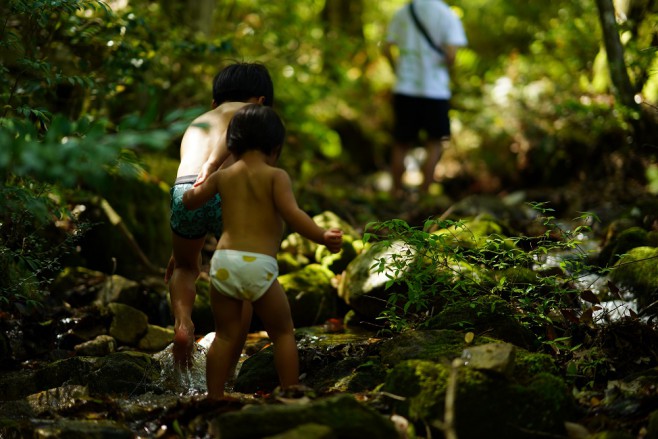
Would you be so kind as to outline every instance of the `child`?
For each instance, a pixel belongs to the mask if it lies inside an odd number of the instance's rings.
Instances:
[[[181,159],[175,183],[171,189],[171,219],[173,253],[165,274],[165,282],[169,282],[171,306],[175,321],[174,328],[173,356],[176,366],[184,368],[189,366],[194,344],[194,327],[191,317],[196,294],[195,282],[200,272],[200,257],[207,233],[213,233],[218,239],[222,228],[220,200],[217,195],[197,210],[187,211],[182,204],[182,194],[194,184],[199,185],[215,170],[232,162],[226,144],[226,130],[234,112],[248,103],[255,103],[271,106],[273,102],[273,85],[268,71],[264,65],[252,63],[235,63],[222,70],[214,79],[212,109],[198,117],[187,129],[181,142],[180,155]],[[251,315],[250,307],[245,307],[243,327],[244,338],[248,332]]]
[[[278,271],[276,256],[286,223],[295,231],[317,243],[326,245],[332,253],[340,252],[343,234],[339,229],[323,230],[298,207],[288,174],[275,166],[280,154],[285,134],[283,124],[272,108],[255,105],[247,105],[235,113],[229,125],[227,136],[228,149],[237,160],[234,164],[213,174],[202,184],[187,191],[182,198],[186,208],[192,209],[202,205],[219,193],[224,209],[223,232],[211,261],[211,304],[216,327],[216,335],[207,355],[207,382],[209,398],[223,398],[225,381],[236,362],[234,352],[243,347],[244,339],[240,334],[241,314],[244,302],[251,302],[253,309],[261,319],[274,346],[274,360],[282,389],[298,384],[299,366],[293,324],[287,298],[277,279]]]

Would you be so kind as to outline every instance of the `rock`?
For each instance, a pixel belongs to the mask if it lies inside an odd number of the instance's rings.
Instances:
[[[328,319],[337,316],[337,297],[332,281],[334,273],[318,264],[310,264],[302,269],[291,273],[279,276],[278,280],[284,290],[289,301],[293,320],[295,327],[310,326],[320,324]]]
[[[325,246],[319,246],[315,253],[315,261],[333,272],[333,273],[338,274],[342,273],[350,262],[357,256],[357,251],[354,244],[354,238],[348,235],[344,235],[343,238],[342,250],[338,253],[331,253]]]
[[[75,385],[64,386],[46,390],[29,396],[25,399],[34,415],[43,416],[53,412],[61,413],[78,411],[86,404],[89,397],[87,386]]]
[[[398,280],[408,273],[408,264],[397,271],[391,270],[379,273],[371,268],[380,262],[393,263],[395,257],[408,254],[410,258],[414,258],[416,251],[402,241],[396,241],[389,244],[382,242],[376,243],[357,256],[347,267],[339,285],[338,294],[344,301],[362,317],[374,321],[386,307],[388,296],[394,293],[402,294],[406,293],[406,287],[402,283],[390,282],[392,280]]]
[[[136,308],[139,307],[140,302],[139,298],[141,290],[139,283],[118,275],[111,275],[106,278],[97,298],[97,303],[100,305],[106,305],[110,303],[116,302],[128,305]]]
[[[279,379],[274,364],[274,355],[272,347],[268,347],[248,357],[242,364],[234,385],[234,390],[241,393],[271,392],[275,387],[279,385]]]
[[[107,275],[99,271],[91,270],[84,267],[66,267],[56,278],[51,286],[51,292],[54,297],[67,303],[74,307],[78,307],[88,305],[94,302],[99,296],[105,285]]]
[[[465,365],[474,369],[494,372],[510,378],[514,369],[516,349],[514,346],[508,343],[490,343],[483,345],[470,347],[463,350],[462,357]]]
[[[148,354],[136,352],[118,352],[103,358],[102,365],[89,373],[87,377],[90,394],[95,395],[129,394],[133,395],[140,394],[153,389],[153,385],[160,379],[160,363]]]
[[[532,331],[522,325],[515,315],[515,311],[508,302],[494,295],[483,295],[472,301],[463,301],[447,306],[428,320],[427,327],[433,329],[450,329],[458,327],[463,330],[472,331],[476,333],[486,333],[491,337],[503,340],[527,349],[534,347],[539,343]]]
[[[85,356],[93,356],[100,357],[108,355],[116,351],[116,340],[112,337],[108,335],[100,335],[94,339],[75,346],[74,348],[76,355]]]
[[[627,252],[615,265],[610,275],[611,279],[623,286],[630,288],[636,296],[640,309],[649,305],[655,301],[658,297],[658,264],[655,262],[658,257],[658,247],[637,247]],[[654,315],[658,313],[658,309],[654,307],[651,313]]]
[[[139,341],[137,347],[141,350],[151,352],[156,352],[161,350],[168,346],[172,342],[174,335],[174,330],[171,329],[149,324],[146,333]]]
[[[600,252],[597,261],[598,265],[602,267],[611,267],[618,261],[620,256],[637,247],[645,246],[649,246],[648,233],[645,229],[636,226],[628,228],[613,236],[609,237],[608,241]]]
[[[132,346],[136,346],[140,339],[146,334],[148,327],[148,317],[141,311],[130,306],[118,303],[110,303],[108,306],[113,316],[108,333],[120,343],[126,344]]]
[[[519,382],[461,366],[458,371],[456,398],[453,409],[457,434],[460,439],[479,439],[491,436],[491,432],[496,432],[496,437],[511,439],[530,439],[536,431],[545,434],[564,435],[564,423],[572,413],[572,402],[568,387],[561,379],[549,374],[537,374],[527,381]],[[390,398],[395,412],[412,420],[432,424],[433,420],[444,420],[445,396],[450,374],[450,366],[425,360],[409,360],[398,364],[388,375],[382,391],[405,398],[401,400]]]
[[[336,437],[335,433],[329,426],[316,423],[306,423],[276,435],[266,437],[265,439],[332,439]]]
[[[358,402],[350,395],[340,395],[313,401],[307,404],[275,405],[249,405],[242,410],[221,414],[211,421],[210,433],[217,437],[236,439],[273,436],[285,432],[302,424],[316,424],[328,426],[334,433],[333,437],[352,439],[372,438],[383,439],[398,439],[398,433],[390,420],[364,405]]]
[[[89,373],[102,364],[103,359],[92,357],[75,357],[67,359],[61,360],[50,363],[40,368],[32,370],[21,370],[8,373],[0,376],[0,394],[3,400],[15,400],[46,390],[63,386],[66,383],[72,385],[85,385]]]
[[[101,439],[105,438],[120,439],[132,439],[135,437],[133,432],[126,426],[122,423],[108,420],[88,420],[58,419],[53,421],[41,419],[36,421],[32,426],[33,430],[33,437],[38,438],[78,438]]]
[[[444,361],[448,362],[455,358],[460,356],[463,350],[466,346],[463,333],[452,330],[424,330],[422,331],[408,331],[384,341],[379,345],[379,353],[383,363],[392,366],[404,361],[412,359],[420,359],[436,361]]]

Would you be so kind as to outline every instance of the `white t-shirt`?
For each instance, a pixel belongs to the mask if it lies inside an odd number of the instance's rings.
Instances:
[[[400,54],[396,67],[396,81],[394,92],[407,95],[443,99],[449,99],[451,95],[449,70],[442,56],[437,53],[429,44],[415,25],[407,4],[395,13],[388,27],[386,41],[398,46]],[[413,0],[416,14],[436,45],[466,46],[467,40],[461,21],[448,5],[441,0]]]

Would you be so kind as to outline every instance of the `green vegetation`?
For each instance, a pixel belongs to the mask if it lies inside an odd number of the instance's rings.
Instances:
[[[96,197],[107,200],[128,225],[144,224],[138,201],[114,202],[110,196],[118,179],[130,182],[125,185],[169,185],[182,131],[193,117],[209,105],[212,76],[232,60],[261,61],[271,70],[276,89],[275,106],[285,119],[289,135],[281,165],[294,174],[303,207],[317,213],[327,208],[317,199],[342,199],[361,192],[345,189],[345,179],[361,186],[361,178],[386,166],[391,120],[389,101],[393,75],[378,51],[389,17],[402,0],[336,0],[263,2],[239,0],[227,7],[211,0],[180,0],[161,2],[142,0],[7,0],[0,4],[0,258],[9,271],[0,284],[0,308],[14,312],[34,307],[47,296],[47,285],[65,254],[72,252],[89,225],[79,221],[81,211]],[[449,2],[463,18],[470,44],[458,57],[454,80],[455,147],[446,153],[451,179],[476,183],[487,191],[518,188],[530,184],[555,184],[612,179],[611,191],[624,193],[626,177],[655,191],[655,149],[655,125],[647,115],[658,101],[658,78],[654,74],[657,58],[652,42],[656,12],[645,2],[628,2],[618,24],[625,50],[622,61],[640,105],[637,109],[620,105],[610,79],[596,5],[592,0],[558,0],[536,4],[520,0],[456,0]],[[488,239],[487,261],[477,260],[476,253],[453,249],[461,265],[441,274],[472,280],[494,265],[512,262],[495,260],[510,241]],[[152,231],[132,230],[148,256],[168,246],[168,236],[155,245]],[[524,297],[505,275],[495,281],[523,306]],[[423,299],[413,297],[407,309],[417,313]],[[472,286],[481,288],[493,280],[482,278]],[[440,235],[431,235],[432,244],[441,244]],[[509,251],[504,254],[523,258],[523,252]]]
[[[513,316],[524,326],[536,332],[542,341],[556,349],[573,349],[568,335],[550,338],[544,329],[559,325],[563,318],[555,319],[555,313],[564,310],[578,314],[578,318],[592,311],[581,310],[578,301],[580,291],[576,281],[583,275],[600,270],[589,263],[590,254],[579,247],[582,236],[590,231],[591,214],[582,214],[579,219],[583,224],[569,230],[562,229],[550,214],[552,210],[537,202],[532,206],[543,215],[539,218],[546,230],[538,237],[506,237],[497,233],[499,227],[481,227],[479,220],[428,220],[422,229],[411,226],[399,219],[369,224],[364,238],[365,242],[377,239],[377,234],[385,236],[380,245],[390,246],[401,241],[405,243],[399,252],[387,258],[380,258],[371,269],[388,277],[387,288],[397,284],[404,284],[404,289],[391,289],[386,309],[380,317],[390,330],[397,332],[412,328],[428,326],[437,327],[449,323],[472,331],[468,317],[468,310],[473,310],[481,320],[486,315],[499,320],[495,327],[502,331],[505,325],[501,322],[504,316]],[[561,261],[557,272],[542,272],[542,265],[546,258],[564,251],[572,252],[572,256]],[[521,276],[515,275],[519,267],[533,268]],[[433,316],[434,308],[443,310],[440,314]]]

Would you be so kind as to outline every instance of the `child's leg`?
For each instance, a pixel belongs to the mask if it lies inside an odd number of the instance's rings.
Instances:
[[[191,317],[196,294],[195,282],[200,272],[199,261],[201,251],[206,237],[193,240],[183,238],[173,233],[173,253],[175,264],[169,284],[171,307],[175,320],[174,329],[173,355],[175,364],[180,367],[188,367],[190,362],[194,340],[194,327]]]
[[[277,370],[282,388],[298,384],[299,374],[299,368],[298,355],[290,309],[286,294],[276,279],[266,293],[258,300],[252,303],[253,309],[261,319],[274,346],[275,365]]]
[[[209,398],[222,398],[224,394],[224,386],[239,357],[244,341],[242,312],[243,302],[220,294],[213,288],[211,292],[211,304],[215,325],[215,337],[208,351],[206,367],[206,378]]]

